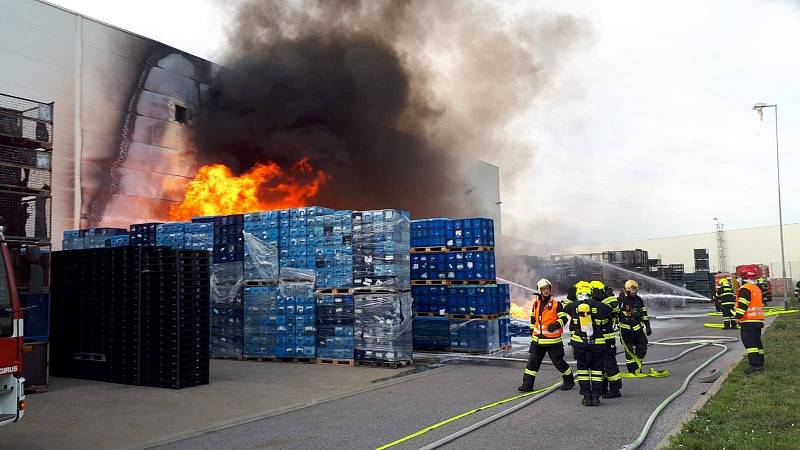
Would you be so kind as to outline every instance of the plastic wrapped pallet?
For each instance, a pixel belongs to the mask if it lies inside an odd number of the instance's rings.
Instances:
[[[279,277],[278,254],[278,248],[269,242],[258,238],[249,232],[244,231],[244,277],[248,280],[258,280],[277,281]]]
[[[183,248],[190,250],[200,250],[213,251],[214,241],[214,228],[213,223],[192,222],[185,225],[184,232],[184,243]]]
[[[413,344],[411,300],[410,292],[368,293],[357,292],[354,296],[355,349],[354,356],[356,360],[377,361],[382,362],[411,361]]]
[[[352,216],[350,211],[338,211],[333,214],[321,215],[308,221],[314,224],[307,240],[309,248],[313,249],[315,263],[314,268],[317,274],[317,279],[316,283],[318,288],[340,288],[352,286],[353,276]]]
[[[408,211],[387,209],[386,210],[356,211],[352,212],[353,230],[353,286],[379,286],[391,289],[404,290],[410,287],[409,253],[410,249],[410,221]]]
[[[316,297],[317,309],[317,357],[324,359],[340,359],[352,360],[354,355],[354,300],[352,294],[340,294],[318,293]]]
[[[213,264],[211,276],[211,356],[234,357],[242,356],[243,348],[243,320],[244,322],[242,296],[243,266],[242,262],[228,262],[230,263]]]
[[[411,287],[411,292],[413,300],[413,308],[416,313],[431,313],[441,315],[448,313],[448,286],[442,285],[416,285]]]

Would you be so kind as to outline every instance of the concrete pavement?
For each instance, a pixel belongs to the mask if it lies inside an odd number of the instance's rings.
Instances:
[[[160,447],[165,449],[318,448],[340,448],[363,449],[374,448],[470,409],[513,395],[521,377],[522,363],[483,362],[457,365],[455,369],[289,413],[210,433]],[[662,379],[625,379],[622,399],[606,400],[601,408],[582,407],[577,390],[566,392],[557,391],[530,406],[450,444],[450,448],[524,448],[557,446],[571,448],[618,448],[634,439],[654,408],[683,382],[685,376],[719,349],[712,347],[697,350],[677,361],[655,367],[670,369],[672,376]],[[688,409],[709,386],[694,381],[687,393],[677,399],[657,422],[643,448],[651,448],[681,420]],[[671,336],[706,335],[738,336],[738,333],[705,328],[701,325],[711,319],[702,317],[658,322],[654,324],[653,340]],[[403,449],[418,448],[450,434],[512,405],[482,412],[435,430],[397,447]],[[739,343],[729,344],[731,350],[708,367],[723,369],[738,360],[744,351]],[[660,359],[675,355],[687,347],[651,346],[647,359]],[[555,370],[545,365],[536,386],[545,386],[560,379]]]

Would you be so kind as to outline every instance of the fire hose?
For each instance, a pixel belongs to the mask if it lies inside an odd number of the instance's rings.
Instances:
[[[621,448],[625,450],[633,450],[638,448],[646,439],[655,421],[665,408],[688,388],[689,383],[699,372],[728,351],[727,343],[737,342],[738,338],[722,336],[685,336],[666,338],[651,342],[647,345],[678,346],[697,344],[671,357],[649,361],[642,361],[642,365],[662,364],[678,360],[693,351],[710,346],[720,347],[720,351],[711,356],[686,376],[681,386],[660,403],[650,415],[644,425],[641,431],[633,441]],[[379,447],[378,450],[383,450],[417,437],[434,429],[478,412],[501,405],[528,395],[533,395],[533,397],[425,446],[422,450],[431,450],[440,447],[517,411],[535,402],[556,390],[562,383],[558,382],[544,389],[516,396],[474,409],[445,420],[414,433]],[[526,359],[494,356],[445,354],[440,356],[465,359],[517,361],[526,362]],[[522,285],[498,278],[498,279],[528,290],[533,290]],[[653,376],[658,372],[651,369]]]
[[[737,342],[738,338],[723,336],[683,336],[666,338],[651,342],[649,345],[678,346],[697,344],[671,357],[649,361],[643,361],[643,365],[661,364],[678,360],[693,351],[710,346],[718,347],[722,349],[710,357],[699,366],[686,376],[681,386],[658,405],[648,418],[643,428],[634,441],[622,447],[623,450],[633,450],[638,448],[645,440],[658,416],[662,413],[664,409],[687,389],[690,382],[698,373],[729,350],[725,343]],[[481,411],[504,404],[528,395],[534,395],[533,397],[425,446],[422,450],[430,450],[440,447],[517,411],[537,401],[556,390],[561,385],[560,381],[548,387],[529,393],[516,396],[474,409],[445,420],[414,433],[379,447],[377,450],[383,450],[407,441],[447,424]],[[524,359],[485,356],[477,355],[463,355],[454,354],[450,356],[470,359],[487,360],[528,361]]]

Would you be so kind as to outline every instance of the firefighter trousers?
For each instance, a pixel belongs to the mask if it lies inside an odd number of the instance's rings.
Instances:
[[[734,307],[734,303],[726,303],[721,306],[723,318],[723,325],[724,329],[734,329],[738,327],[736,320],[735,321],[733,311]]]
[[[580,394],[585,396],[590,395],[598,396],[602,394],[603,374],[604,359],[607,351],[607,346],[601,344],[582,347],[574,345],[573,350],[577,365],[577,379],[580,390]]]
[[[619,391],[622,386],[622,379],[616,358],[616,339],[610,339],[606,338],[606,348],[603,360],[603,379],[602,388],[603,392],[612,391]]]
[[[741,331],[741,341],[746,350],[750,367],[763,367],[765,355],[761,335],[763,324],[759,323],[752,323],[746,322],[740,325]]]
[[[564,348],[562,344],[547,346],[542,346],[532,343],[529,351],[530,355],[523,376],[523,386],[529,389],[532,388],[544,357],[548,354],[556,369],[561,373],[564,384],[570,384],[574,383],[574,378],[572,370],[566,361]]]
[[[629,373],[641,373],[642,365],[642,360],[646,357],[648,341],[644,329],[632,330],[621,329],[620,332],[620,338],[625,352],[627,369]]]

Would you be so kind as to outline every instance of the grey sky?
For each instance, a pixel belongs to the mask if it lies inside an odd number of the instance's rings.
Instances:
[[[527,160],[512,162],[526,173],[521,182],[502,186],[505,231],[517,237],[540,242],[578,243],[609,242],[714,230],[712,219],[719,216],[729,229],[778,223],[775,189],[774,112],[769,110],[762,124],[750,108],[756,101],[776,102],[780,105],[784,222],[800,222],[800,127],[800,92],[796,86],[800,75],[800,7],[796,2],[759,0],[675,1],[537,1],[504,3],[510,18],[530,9],[570,13],[586,21],[589,37],[554,69],[554,82],[508,130],[535,149]],[[225,53],[225,30],[229,15],[222,3],[205,0],[140,1],[58,0],[53,3],[219,62]],[[487,153],[486,160],[498,160]]]

